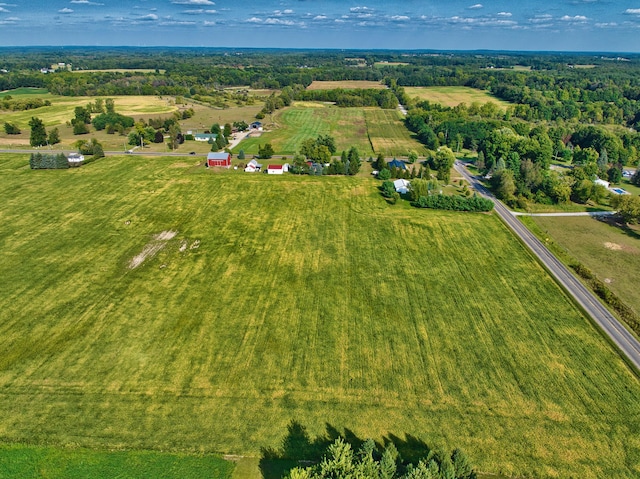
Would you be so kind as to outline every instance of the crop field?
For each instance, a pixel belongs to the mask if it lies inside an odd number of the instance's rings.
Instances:
[[[636,286],[636,274],[640,269],[640,232],[638,228],[632,229],[624,229],[593,218],[585,217],[532,217],[527,219],[532,221],[543,231],[562,249],[589,269],[629,306],[640,314],[640,292]]]
[[[33,117],[41,118],[47,127],[61,125],[74,118],[74,109],[78,106],[85,106],[89,103],[95,101],[96,97],[71,97],[43,94],[38,96],[51,101],[52,105],[26,111],[2,112],[3,120],[15,123],[22,129],[28,129],[28,122]],[[117,112],[124,115],[133,116],[142,116],[162,114],[169,114],[178,109],[170,97],[163,98],[156,96],[108,96],[114,99]]]
[[[148,479],[200,479],[205,478],[230,479],[234,467],[233,463],[213,455],[190,456],[146,451],[97,451],[77,448],[67,449],[50,447],[4,446],[0,445],[0,477],[18,479],[102,479],[123,478]]]
[[[341,108],[314,102],[296,102],[292,108],[285,109],[274,114],[273,121],[276,127],[273,131],[265,132],[261,137],[244,140],[234,151],[242,149],[248,154],[258,154],[258,146],[270,142],[276,153],[291,155],[297,152],[302,141],[307,138],[314,138],[320,134],[329,134],[335,138],[339,152],[357,146],[361,155],[367,157],[373,155],[372,143],[376,154],[380,151],[388,155],[406,155],[411,149],[424,153],[422,145],[412,137],[402,123],[398,112],[394,110],[382,110],[375,108]]]
[[[441,87],[404,87],[406,94],[411,98],[417,98],[422,101],[426,100],[435,103],[439,103],[445,106],[453,107],[463,103],[469,105],[475,102],[481,104],[492,102],[502,109],[506,109],[510,104],[495,97],[485,91],[467,87],[449,86]]]
[[[407,156],[411,150],[415,150],[421,156],[427,154],[426,148],[414,138],[401,120],[402,114],[396,110],[368,109],[365,112],[366,125],[370,140],[376,154],[381,152],[386,156]]]
[[[640,383],[600,335],[494,215],[446,213],[388,206],[371,178],[269,176],[200,169],[171,158],[108,157],[76,170],[29,171],[27,155],[0,156],[0,352],[0,437],[4,443],[258,455],[261,447],[277,446],[292,418],[307,426],[312,437],[332,428],[375,439],[417,437],[429,444],[463,448],[481,471],[516,475],[632,478],[640,475]]]
[[[314,81],[305,89],[310,90],[322,90],[345,89],[386,89],[385,85],[379,82],[362,80],[343,80],[339,81]]]

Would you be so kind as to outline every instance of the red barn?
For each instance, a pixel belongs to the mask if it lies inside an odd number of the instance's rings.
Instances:
[[[231,154],[224,152],[210,152],[207,156],[207,164],[206,162],[207,167],[231,167]]]

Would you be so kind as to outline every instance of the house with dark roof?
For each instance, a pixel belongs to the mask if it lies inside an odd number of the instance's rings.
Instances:
[[[406,170],[406,165],[404,162],[394,158],[392,161],[387,164],[387,165],[389,168],[390,169],[395,167],[396,168]]]

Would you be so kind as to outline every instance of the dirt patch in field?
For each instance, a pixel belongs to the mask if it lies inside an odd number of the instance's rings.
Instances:
[[[615,251],[619,251],[623,249],[621,245],[615,243],[609,242],[605,242],[604,245],[607,249]]]
[[[177,232],[168,230],[154,235],[153,240],[146,245],[143,249],[142,252],[132,258],[128,265],[129,269],[134,269],[141,265],[145,260],[154,256],[165,247],[167,242],[172,239],[177,235]]]

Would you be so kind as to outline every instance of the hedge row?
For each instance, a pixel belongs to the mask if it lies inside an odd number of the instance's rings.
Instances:
[[[418,201],[413,203],[414,206],[421,208],[426,208],[457,211],[482,212],[487,212],[493,210],[494,204],[491,200],[478,196],[474,196],[467,198],[460,196],[438,195],[432,195],[428,196],[421,196]]]
[[[69,168],[69,163],[66,156],[61,153],[55,154],[57,155],[52,154],[32,153],[30,159],[30,165],[31,169],[65,169]]]

